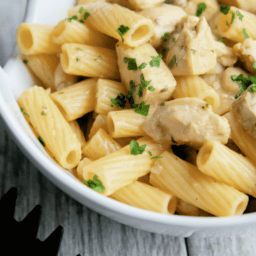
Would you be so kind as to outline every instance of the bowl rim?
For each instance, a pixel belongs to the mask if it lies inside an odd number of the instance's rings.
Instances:
[[[23,129],[19,129],[19,124],[9,108],[9,107],[1,90],[0,93],[0,114],[5,125],[9,133],[19,147],[29,159],[32,162],[37,166],[41,173],[49,179],[64,192],[68,194],[87,207],[92,208],[84,204],[84,200],[97,206],[100,206],[120,215],[160,224],[168,225],[172,225],[197,229],[223,227],[237,226],[250,223],[256,223],[256,213],[247,213],[239,216],[225,217],[199,217],[191,216],[171,215],[153,212],[130,206],[107,197],[103,196],[87,187],[77,180],[71,178],[59,167],[48,159],[32,141]],[[34,1],[28,1],[28,8],[25,22],[30,22],[35,23],[35,9],[39,0]],[[4,67],[12,68],[15,62],[14,63],[13,59],[8,61]],[[0,66],[0,74],[1,76],[1,71],[4,72]],[[68,187],[68,191],[64,190]]]

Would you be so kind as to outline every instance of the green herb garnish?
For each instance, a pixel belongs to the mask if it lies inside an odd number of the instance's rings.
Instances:
[[[142,97],[143,91],[146,87],[150,84],[151,80],[149,81],[145,81],[143,74],[140,75],[141,84],[139,84],[138,92],[136,93],[140,96],[138,97]]]
[[[77,20],[78,18],[78,16],[76,15],[74,15],[68,18],[67,19],[68,22],[71,22],[73,20]]]
[[[150,151],[148,151],[149,155],[152,156],[152,152]]]
[[[232,16],[230,25],[231,23],[232,25],[235,19],[235,14],[232,10],[231,12]]]
[[[150,107],[150,105],[146,105],[145,102],[146,101],[142,101],[140,104],[136,104],[136,108],[134,110],[135,112],[144,116],[148,116],[149,111]]]
[[[140,70],[144,69],[147,65],[144,61],[141,65],[139,65],[138,69]]]
[[[29,62],[28,61],[27,59],[24,59],[23,62],[25,65]]]
[[[254,84],[250,87],[249,92],[253,93],[256,92],[256,85]]]
[[[249,38],[249,36],[246,31],[247,30],[243,29],[242,32],[244,36],[245,39]]]
[[[225,15],[227,15],[228,14],[230,10],[230,6],[221,5],[220,8],[220,12],[224,14]]]
[[[90,14],[87,10],[84,14],[84,20],[86,20],[90,15]]]
[[[166,40],[170,37],[170,33],[169,32],[165,32],[163,36],[161,36],[161,39],[164,41],[168,41]]]
[[[163,56],[161,55],[163,54],[159,54],[157,57],[151,56],[152,60],[150,62],[150,66],[152,67],[156,66],[154,67],[160,67],[160,63]]]
[[[147,144],[145,144],[141,146],[139,146],[139,143],[137,141],[133,140],[130,143],[130,151],[131,155],[136,155],[143,154],[144,150],[145,152],[146,145]]]
[[[136,59],[134,58],[124,58],[124,62],[127,63],[128,63],[127,69],[130,70],[137,70],[138,69]]]
[[[81,14],[84,9],[83,7],[80,7],[78,11],[80,14]]]
[[[45,143],[41,136],[39,136],[38,139],[41,144],[45,147]]]
[[[151,159],[156,159],[163,158],[163,156],[155,156],[151,157]]]
[[[155,88],[153,86],[149,86],[148,89],[148,90],[153,92],[154,90],[155,92]]]
[[[80,60],[80,58],[76,58],[76,62],[79,62]]]
[[[131,29],[127,26],[121,25],[120,26],[117,30],[117,31],[120,35],[123,43],[123,40],[124,42],[123,36]]]
[[[242,21],[242,20],[244,16],[237,10],[237,12],[236,10],[237,15],[241,21]]]
[[[117,97],[114,99],[110,99],[113,104],[118,108],[122,108],[124,109],[126,105],[126,101],[125,98],[126,98],[124,94],[123,93],[119,93]]]
[[[177,67],[177,60],[176,55],[175,53],[173,57],[169,63],[169,67],[173,68],[175,64]]]
[[[207,8],[205,3],[200,3],[197,10],[196,14],[197,18],[198,16],[199,18],[206,9]]]
[[[219,42],[223,42],[225,38],[226,37],[220,37],[222,38],[218,39]]]
[[[105,189],[101,181],[99,179],[98,181],[98,176],[95,174],[93,178],[93,180],[84,180],[83,183],[87,184],[88,187],[97,192],[102,193],[106,190]]]
[[[256,69],[256,61],[254,62],[253,63],[252,67],[255,71]]]

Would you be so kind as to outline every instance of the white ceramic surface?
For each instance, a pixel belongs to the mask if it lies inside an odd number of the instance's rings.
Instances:
[[[191,236],[200,237],[229,235],[234,232],[242,234],[246,230],[252,227],[256,227],[256,213],[246,214],[241,216],[221,218],[211,217],[191,217],[166,215],[147,211],[132,207],[103,196],[81,184],[70,172],[61,168],[47,155],[42,146],[32,132],[24,119],[22,114],[16,102],[16,100],[22,91],[35,84],[35,81],[20,59],[19,58],[9,60],[4,69],[0,68],[0,113],[7,129],[17,144],[26,155],[38,168],[45,176],[66,193],[82,204],[112,219],[124,224],[147,231],[175,236],[186,237]],[[67,8],[73,4],[74,0],[37,0],[33,1],[29,1],[30,4],[27,15],[26,22],[34,23],[55,24],[61,19],[65,17]]]

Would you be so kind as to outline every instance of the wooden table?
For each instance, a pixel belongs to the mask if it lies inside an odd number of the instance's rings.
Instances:
[[[252,256],[256,255],[256,232],[253,228],[241,236],[234,234],[229,237],[194,239],[190,238],[186,239],[151,233],[135,229],[125,225],[120,224],[101,215],[80,204],[61,191],[41,174],[30,162],[12,140],[5,130],[2,120],[0,118],[0,197],[12,187],[18,188],[18,196],[16,204],[15,218],[20,221],[39,203],[42,207],[42,213],[41,222],[38,234],[39,240],[45,240],[60,224],[64,229],[64,234],[58,256],[73,256],[77,255],[86,256],[188,256]],[[15,31],[19,23],[22,22],[26,8],[26,0],[0,0],[0,65],[3,66],[6,61],[11,57],[15,43],[14,39]]]

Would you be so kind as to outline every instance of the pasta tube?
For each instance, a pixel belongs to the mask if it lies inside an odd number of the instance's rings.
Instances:
[[[224,115],[227,119],[230,125],[231,131],[231,138],[234,142],[245,155],[256,165],[256,153],[255,149],[256,141],[255,137],[244,131],[244,130],[240,124],[235,118],[232,112],[229,112]]]
[[[22,56],[23,62],[27,63],[26,64],[29,68],[42,82],[47,88],[51,88],[52,91],[55,91],[55,79],[54,81],[55,72],[57,68],[59,62],[59,58],[55,55],[51,54],[40,54],[36,55],[32,55]]]
[[[145,131],[142,128],[142,124],[144,121],[152,116],[156,109],[154,108],[150,108],[149,113],[147,117],[137,113],[132,109],[130,111],[129,109],[125,110],[114,111],[110,111],[107,116],[107,125],[109,134],[114,138],[127,137],[131,137],[142,136],[146,135]]]
[[[163,146],[154,142],[148,138],[142,138],[137,141],[139,144],[141,146],[146,144],[146,148],[143,154],[135,155],[131,155],[130,150],[130,145],[127,146],[117,151],[99,159],[94,161],[83,168],[83,178],[86,180],[92,180],[95,175],[97,175],[99,180],[101,181],[105,189],[103,195],[109,196],[121,188],[131,183],[136,180],[140,177],[145,175],[150,172],[150,168],[156,160],[151,158],[148,152],[149,150],[153,156],[161,154],[164,150]]]
[[[113,79],[119,79],[120,76],[117,64],[117,59],[115,51],[113,50],[100,47],[83,45],[84,44],[73,44],[75,43],[67,44],[62,44],[62,53],[60,58],[62,66],[64,71],[69,74],[85,76],[92,77],[97,77]]]
[[[216,141],[207,141],[200,149],[197,158],[197,165],[199,170],[208,175],[216,179],[224,182],[244,193],[249,194],[256,197],[256,169],[254,165],[244,156],[235,152],[224,145]]]
[[[83,16],[85,12],[89,12],[90,16],[86,20],[86,24],[101,32],[119,40],[132,47],[136,47],[147,42],[154,33],[154,26],[151,20],[146,18],[139,14],[124,7],[114,4],[107,3],[101,2],[95,2],[97,3],[92,3],[85,6],[85,10],[82,12],[81,16]]]
[[[81,145],[81,149],[82,148],[86,145],[86,142],[84,134],[81,129],[77,121],[76,120],[72,120],[74,121],[69,122],[69,124],[73,132],[76,134],[77,138],[79,141]]]
[[[95,78],[90,78],[70,86],[60,91],[53,93],[50,95],[52,99],[57,106],[64,117],[67,121],[71,121],[76,119],[94,110],[95,104],[95,90],[97,79]]]
[[[175,90],[173,93],[173,97],[174,99],[178,98],[191,97],[195,97],[203,100],[212,106],[214,112],[219,106],[220,105],[220,101],[218,93],[204,81],[201,77],[197,76],[179,76],[181,77],[176,77],[176,79],[177,85]]]
[[[85,156],[93,160],[96,160],[120,149],[121,149],[121,146],[112,138],[109,135],[106,131],[100,128],[96,133],[87,143],[84,147],[83,146],[82,152]]]
[[[157,188],[151,186],[138,181],[134,181],[134,182],[122,188],[111,195],[110,197],[123,203],[146,210],[167,214],[174,214],[176,207],[177,200],[175,196],[166,193]]]
[[[61,49],[60,45],[57,44],[52,41],[52,33],[54,26],[47,25],[35,24],[21,23],[23,24],[20,24],[16,32],[16,39],[17,45],[19,49],[22,53],[26,55],[47,53],[48,54],[60,53]]]
[[[99,79],[97,83],[96,90],[96,101],[95,112],[101,114],[106,114],[111,111],[120,110],[129,107],[125,105],[114,104],[111,100],[112,99],[113,100],[117,98],[120,93],[122,94],[121,101],[122,103],[122,97],[126,97],[124,96],[127,95],[127,91],[125,87],[119,82],[111,80],[105,79]]]
[[[42,87],[34,86],[24,91],[20,96],[18,100],[19,105],[29,116],[29,120],[36,132],[40,135],[39,138],[40,141],[43,146],[47,147],[62,167],[65,168],[70,169],[78,165],[81,157],[81,145],[78,140],[75,133],[71,129],[69,125],[44,89]]]
[[[114,48],[116,43],[116,40],[89,27],[85,24],[80,22],[76,20],[70,20],[66,19],[61,21],[54,27],[53,32],[52,38],[53,42],[58,43],[56,44],[72,43],[87,44],[85,45],[98,46],[108,48]]]
[[[161,188],[187,202],[195,206],[216,216],[228,216],[241,215],[244,211],[248,203],[248,196],[232,187],[222,182],[217,182],[212,178],[202,173],[194,166],[182,160],[173,154],[164,151],[161,158],[156,161],[155,166],[151,168],[150,181],[151,184],[156,187]]]

